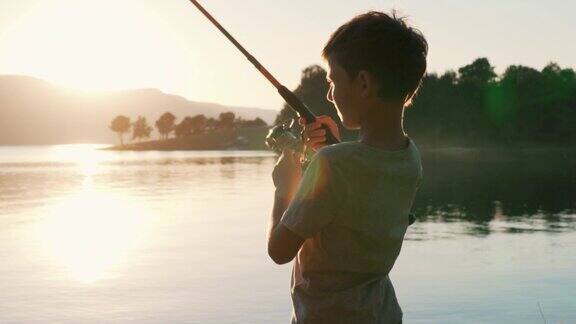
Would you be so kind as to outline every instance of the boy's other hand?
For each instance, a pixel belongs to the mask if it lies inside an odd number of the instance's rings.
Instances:
[[[311,148],[315,152],[326,145],[326,131],[320,127],[325,124],[331,131],[334,136],[340,141],[340,137],[339,130],[337,125],[331,117],[326,115],[316,117],[316,122],[306,124],[305,118],[301,117],[299,119],[299,124],[304,126],[304,132],[305,142],[307,146]]]
[[[302,158],[301,154],[290,149],[284,149],[282,154],[276,164],[272,173],[273,182],[276,188],[276,193],[291,200],[292,197],[296,191],[302,174],[301,158]]]

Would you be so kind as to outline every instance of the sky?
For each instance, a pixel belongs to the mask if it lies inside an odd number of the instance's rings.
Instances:
[[[143,88],[157,88],[165,92],[180,95],[194,101],[221,103],[225,105],[280,109],[283,101],[273,87],[209,21],[187,0],[0,0],[0,74],[17,74],[34,76],[64,87],[83,90],[109,90]],[[352,1],[300,0],[200,0],[207,10],[282,83],[291,89],[297,86],[303,69],[312,64],[324,64],[319,56],[323,45],[334,30],[355,15],[370,10],[388,11],[395,9],[407,17],[410,24],[420,29],[429,41],[428,71],[442,73],[447,70],[455,70],[479,57],[488,57],[500,74],[508,65],[521,64],[540,69],[553,60],[563,67],[576,68],[576,1],[570,0],[358,0]]]

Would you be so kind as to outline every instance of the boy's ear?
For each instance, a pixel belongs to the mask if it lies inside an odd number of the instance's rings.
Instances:
[[[360,93],[363,98],[367,98],[373,95],[374,92],[378,90],[376,88],[377,86],[373,77],[370,73],[364,70],[362,70],[358,72],[357,79],[358,85],[360,89]]]

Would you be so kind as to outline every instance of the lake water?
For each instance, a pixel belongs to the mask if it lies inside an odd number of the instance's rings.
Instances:
[[[288,323],[291,311],[289,292],[291,264],[280,266],[273,263],[266,254],[266,230],[272,206],[273,188],[270,174],[276,158],[268,152],[117,152],[99,151],[94,144],[32,147],[0,147],[0,323]],[[423,151],[425,180],[414,205],[418,221],[409,228],[399,259],[390,275],[407,323],[576,323],[576,162],[572,153],[563,151],[520,152],[512,156],[460,149]]]

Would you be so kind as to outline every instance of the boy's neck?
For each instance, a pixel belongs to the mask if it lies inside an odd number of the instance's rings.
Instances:
[[[365,110],[362,117],[359,137],[359,141],[365,144],[387,150],[399,150],[407,147],[408,143],[408,138],[403,129],[403,105],[386,103],[388,104],[376,105]]]

